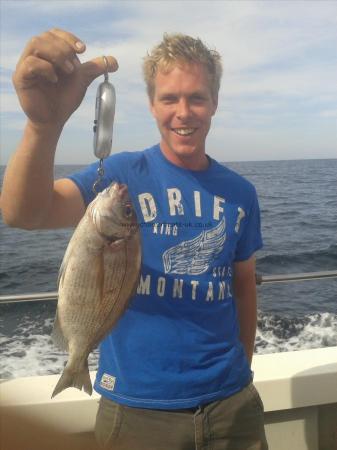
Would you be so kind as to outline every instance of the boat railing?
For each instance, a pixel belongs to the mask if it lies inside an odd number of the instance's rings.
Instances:
[[[258,285],[270,283],[291,282],[305,281],[321,279],[333,278],[337,278],[337,270],[330,271],[324,271],[301,273],[290,274],[268,275],[264,275],[256,274],[256,284]]]
[[[283,283],[304,281],[313,280],[333,278],[337,278],[337,270],[332,271],[325,271],[302,273],[271,275],[266,275],[256,274],[256,284],[260,285],[272,283]],[[57,300],[58,298],[58,293],[56,292],[41,292],[25,294],[0,295],[0,304],[16,303],[21,302],[31,302]]]

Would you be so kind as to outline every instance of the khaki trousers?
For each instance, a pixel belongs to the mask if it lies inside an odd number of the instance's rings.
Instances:
[[[264,427],[264,413],[263,404],[259,395],[252,382],[240,392],[228,398],[210,403],[194,409],[178,410],[158,410],[134,408],[121,405],[102,397],[100,403],[97,415],[95,432],[97,440],[101,448],[113,450],[268,450]]]

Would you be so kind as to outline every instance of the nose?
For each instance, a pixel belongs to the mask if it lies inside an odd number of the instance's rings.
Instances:
[[[180,99],[177,105],[176,116],[181,120],[183,120],[187,118],[191,115],[191,112],[189,102],[185,99]]]

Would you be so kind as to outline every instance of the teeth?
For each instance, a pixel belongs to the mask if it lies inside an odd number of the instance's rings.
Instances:
[[[174,131],[178,134],[182,136],[186,136],[191,134],[196,130],[193,128],[182,128],[180,129],[174,129]]]

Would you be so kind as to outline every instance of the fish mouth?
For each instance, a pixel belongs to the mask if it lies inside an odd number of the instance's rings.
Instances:
[[[99,194],[104,197],[107,202],[99,211],[93,204],[91,210],[91,216],[96,230],[106,244],[111,244],[128,240],[138,230],[139,226],[136,220],[136,216],[128,192],[128,185],[121,183],[114,181]]]
[[[110,196],[117,195],[121,201],[123,199],[128,195],[128,188],[126,184],[121,183],[121,184],[117,182],[113,182],[111,185],[106,188],[106,191]]]

